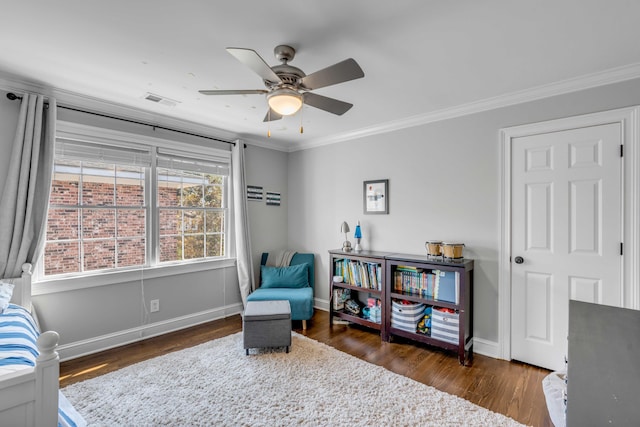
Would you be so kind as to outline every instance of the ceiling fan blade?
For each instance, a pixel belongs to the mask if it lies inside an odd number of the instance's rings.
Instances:
[[[308,75],[301,79],[301,84],[307,89],[312,90],[352,80],[364,77],[364,72],[353,58],[348,59]]]
[[[278,83],[282,80],[261,57],[258,53],[251,49],[239,48],[226,48],[226,50],[244,64],[250,68],[264,80]]]
[[[205,95],[235,95],[256,94],[264,94],[269,92],[263,89],[256,89],[254,90],[199,90],[198,92]]]
[[[304,103],[314,107],[337,115],[341,115],[347,112],[353,105],[353,104],[348,103],[331,98],[309,92],[303,94],[304,99]]]
[[[278,120],[282,119],[283,116],[276,112],[272,109],[269,109],[266,114],[264,119],[263,122],[266,122]]]

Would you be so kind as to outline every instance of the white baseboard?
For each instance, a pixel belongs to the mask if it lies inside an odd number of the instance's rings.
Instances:
[[[499,359],[499,347],[498,343],[480,338],[474,337],[473,346],[473,350],[474,354],[479,354],[490,357],[494,358]]]
[[[61,361],[72,359],[105,350],[175,331],[242,313],[242,303],[237,303],[221,307],[192,314],[121,331],[89,339],[66,344],[59,346],[57,350]]]
[[[314,298],[314,308],[316,308],[325,311],[329,311],[329,301],[327,300],[316,298]]]

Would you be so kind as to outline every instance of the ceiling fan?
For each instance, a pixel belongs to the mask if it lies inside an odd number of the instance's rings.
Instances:
[[[341,116],[351,108],[353,104],[316,94],[310,91],[321,88],[364,77],[364,73],[355,60],[350,58],[308,75],[298,68],[287,63],[295,57],[295,49],[286,45],[279,45],[274,50],[274,55],[282,63],[273,67],[269,66],[255,50],[243,48],[226,48],[228,52],[259,75],[263,80],[266,89],[232,90],[200,90],[199,93],[206,95],[227,95],[266,94],[269,109],[264,119],[265,122],[281,119],[283,116],[295,114],[304,104]]]

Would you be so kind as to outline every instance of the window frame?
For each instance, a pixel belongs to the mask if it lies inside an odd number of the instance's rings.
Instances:
[[[84,173],[84,169],[95,170],[89,163],[102,163],[98,161],[88,160],[68,159],[69,162],[82,162],[78,176],[78,197],[75,204],[52,204],[50,199],[48,205],[49,213],[51,209],[73,210],[77,212],[78,230],[76,239],[63,240],[60,242],[74,242],[79,245],[78,249],[80,258],[80,269],[85,269],[84,260],[85,244],[100,241],[114,241],[115,255],[114,263],[118,264],[118,242],[127,238],[118,235],[117,218],[120,212],[130,210],[140,210],[144,212],[145,218],[144,226],[145,254],[149,252],[149,236],[150,217],[152,213],[149,201],[149,183],[151,171],[151,167],[138,166],[144,173],[143,195],[144,201],[142,205],[132,205],[118,204],[117,199],[118,168],[129,166],[108,162],[102,162],[109,166],[114,166],[113,173],[113,203],[85,204],[83,199],[85,184],[91,182],[87,177],[97,176],[90,173]],[[115,227],[113,236],[103,237],[91,237],[83,234],[84,215],[92,211],[96,212],[103,210],[112,210],[114,214]],[[44,276],[44,262],[38,264],[38,270],[44,279],[56,277],[60,278],[90,275],[94,273],[144,268],[150,266],[149,257],[145,256],[143,265],[139,265],[80,271],[71,273],[62,273],[48,276]],[[59,241],[54,239],[48,242],[55,242]],[[117,147],[126,149],[132,147]],[[54,176],[56,171],[54,162]]]
[[[161,247],[160,240],[162,236],[160,232],[160,214],[162,210],[174,210],[183,212],[192,210],[195,211],[201,211],[206,218],[207,212],[224,212],[223,233],[223,252],[228,256],[220,257],[212,257],[208,259],[219,259],[228,257],[229,241],[229,226],[230,222],[229,218],[231,214],[230,209],[230,194],[229,175],[217,175],[223,178],[222,186],[223,190],[222,198],[220,207],[192,206],[186,206],[182,205],[170,207],[166,206],[160,206],[159,200],[155,199],[156,216],[157,220],[155,223],[157,227],[153,234],[158,241],[153,245],[155,264],[160,265],[191,262],[202,260],[202,258],[198,258],[190,260],[185,259],[181,260],[167,261],[161,261],[160,256]],[[154,177],[156,181],[154,194],[157,199],[160,190],[158,169],[168,169],[182,172],[195,172],[184,169],[174,168],[170,168],[164,165],[160,166],[156,158],[155,167],[155,173]],[[179,235],[183,238],[186,236],[196,234],[185,232],[184,227]],[[202,235],[206,237],[207,233],[204,223]],[[156,151],[155,156],[168,156],[167,153],[158,154]],[[196,173],[208,174],[202,171]],[[206,251],[206,242],[203,250]],[[204,176],[203,178],[203,187],[204,185]]]
[[[231,198],[231,170],[230,151],[201,145],[166,139],[63,121],[57,121],[56,139],[76,140],[123,148],[148,149],[151,156],[151,166],[145,170],[146,229],[146,248],[145,265],[128,267],[44,276],[44,244],[39,252],[34,277],[34,295],[99,286],[149,278],[229,267],[235,265],[235,255],[232,243],[231,217],[232,213]],[[160,263],[159,258],[159,219],[157,165],[157,157],[160,150],[164,152],[179,153],[188,158],[196,159],[205,157],[225,159],[229,166],[229,174],[223,177],[224,245],[224,257],[202,258]]]

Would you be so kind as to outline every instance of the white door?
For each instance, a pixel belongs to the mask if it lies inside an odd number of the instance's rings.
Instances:
[[[572,299],[621,307],[623,297],[621,244],[622,240],[622,159],[620,154],[621,124],[615,123],[516,138],[512,140],[512,187],[511,318],[511,358],[553,370],[562,369],[567,351],[568,323],[568,300]]]

